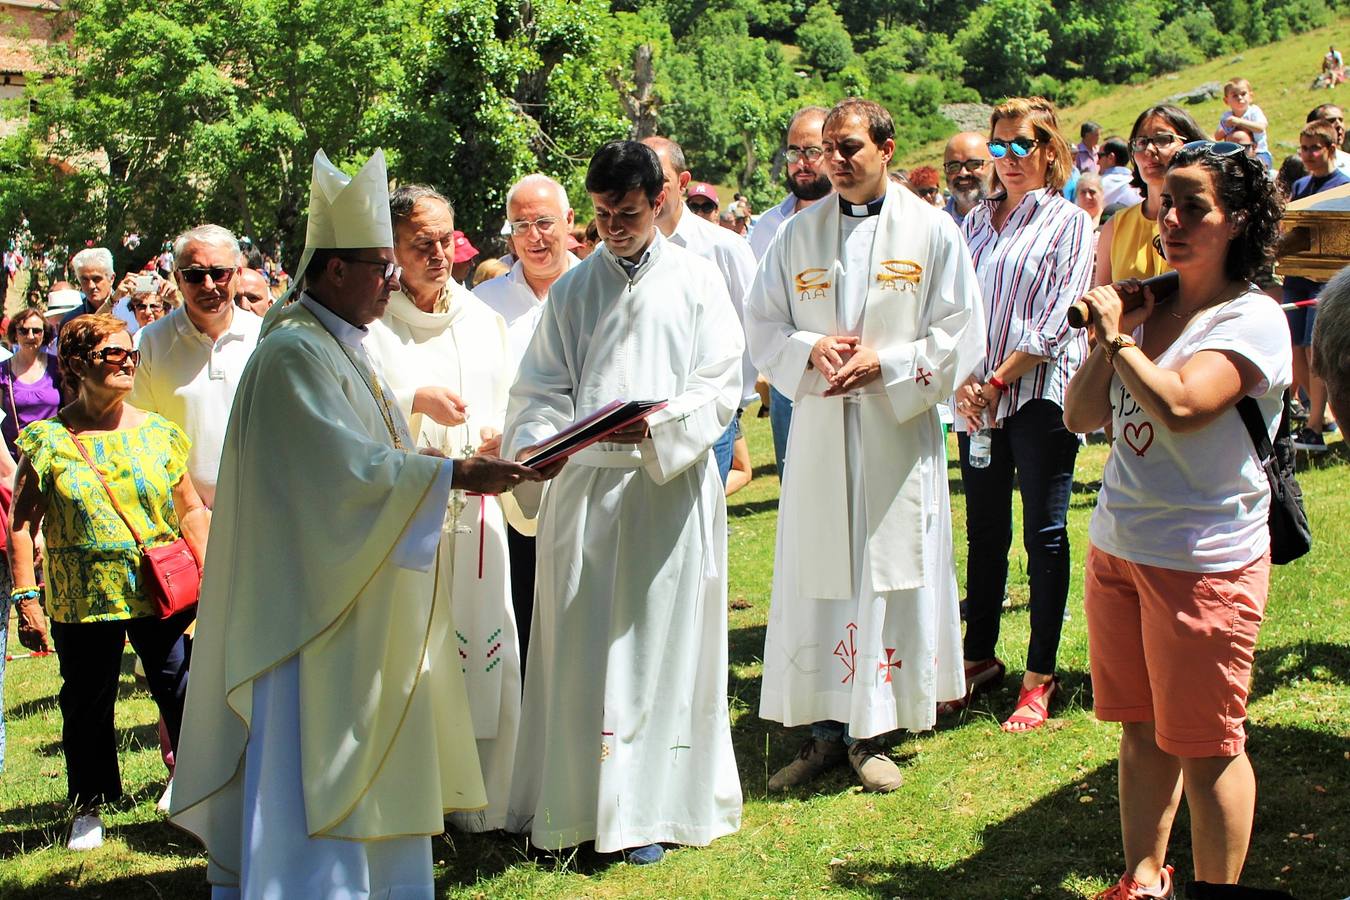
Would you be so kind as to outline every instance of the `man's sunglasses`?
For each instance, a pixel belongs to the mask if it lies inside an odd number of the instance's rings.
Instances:
[[[944,163],[943,168],[944,173],[948,176],[954,177],[963,169],[967,172],[973,174],[983,169],[988,160],[975,158],[973,159],[959,160],[955,160]]]
[[[186,282],[194,285],[203,283],[208,275],[215,284],[222,284],[228,282],[235,272],[236,268],[228,267],[191,267],[177,270]]]
[[[111,346],[89,352],[87,359],[91,362],[115,366],[121,366],[129,359],[133,365],[138,365],[140,358],[139,350],[132,349],[116,346]]]
[[[988,141],[986,145],[993,159],[1003,159],[1011,152],[1013,156],[1020,159],[1028,156],[1040,142],[1036,139],[1024,137],[1019,137],[1009,141],[995,139]]]
[[[717,205],[707,202],[700,202],[690,201],[687,204],[690,209],[696,213],[701,213],[705,214],[717,209]]]

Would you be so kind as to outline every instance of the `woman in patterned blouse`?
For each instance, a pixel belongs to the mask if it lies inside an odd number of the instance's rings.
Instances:
[[[183,632],[194,616],[191,610],[162,620],[146,593],[137,543],[74,441],[79,441],[147,546],[167,545],[183,535],[200,562],[205,553],[210,516],[185,470],[189,441],[178,425],[124,403],[132,387],[138,357],[124,323],[110,315],[84,315],[65,325],[60,336],[59,363],[66,382],[76,390],[76,398],[55,417],[30,424],[15,441],[21,453],[9,537],[21,642],[32,650],[46,649],[48,636],[34,575],[34,545],[40,526],[45,536],[46,607],[63,680],[58,700],[63,718],[62,744],[67,766],[68,796],[75,814],[69,847],[88,850],[103,843],[99,806],[122,795],[113,718],[124,643],[128,639],[144,665],[152,694],[176,746],[188,676]]]

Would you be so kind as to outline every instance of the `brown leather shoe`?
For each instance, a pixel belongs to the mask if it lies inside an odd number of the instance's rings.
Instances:
[[[810,782],[826,771],[843,763],[846,753],[843,741],[821,741],[812,737],[806,739],[802,745],[796,759],[780,769],[769,779],[768,790],[775,792],[783,791]]]
[[[857,740],[848,747],[847,752],[848,760],[859,777],[866,791],[883,793],[897,790],[903,784],[903,777],[895,762],[888,756],[880,745],[875,740]]]

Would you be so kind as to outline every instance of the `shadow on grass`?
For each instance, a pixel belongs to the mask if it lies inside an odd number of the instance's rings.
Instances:
[[[1112,881],[1124,865],[1119,843],[1116,765],[1107,763],[1043,796],[1025,810],[986,828],[980,836],[980,850],[951,866],[932,866],[857,858],[833,870],[837,885],[886,899],[952,896],[956,884],[963,900],[1010,897],[1077,897],[1086,880]],[[1249,752],[1260,783],[1253,837],[1243,881],[1248,885],[1279,888],[1301,898],[1323,896],[1327,886],[1345,881],[1336,871],[1345,836],[1337,833],[1350,818],[1350,799],[1341,760],[1347,744],[1343,738],[1311,729],[1249,725]],[[1168,861],[1176,867],[1178,885],[1191,878],[1189,821],[1184,804],[1173,829]]]
[[[100,861],[106,851],[93,851],[87,854],[70,854],[40,885],[26,887],[0,882],[0,895],[9,900],[32,900],[52,898],[126,898],[132,900],[210,897],[210,889],[206,882],[206,866],[204,858],[193,863],[190,858],[202,855],[196,841],[187,834],[163,821],[109,827],[108,840],[123,843],[133,853],[178,857],[189,864],[169,871],[103,880],[98,878]],[[31,852],[65,840],[65,825],[63,821],[59,827],[32,829],[0,835],[0,855]]]
[[[775,497],[766,499],[729,504],[727,510],[728,519],[744,518],[766,512],[772,512],[778,510],[779,500]]]
[[[1327,675],[1342,684],[1350,684],[1350,646],[1325,642],[1305,642],[1258,649],[1255,655],[1250,702],[1298,681],[1323,681]]]
[[[38,716],[58,708],[58,698],[55,693],[47,696],[32,698],[10,706],[6,711],[5,715],[8,722],[15,722],[29,717]],[[11,669],[10,678],[14,677]]]

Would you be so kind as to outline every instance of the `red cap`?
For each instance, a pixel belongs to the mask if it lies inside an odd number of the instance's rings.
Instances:
[[[460,263],[469,261],[476,257],[479,253],[478,249],[474,247],[466,236],[461,232],[457,230],[453,233],[454,252],[453,257],[453,263]]]
[[[702,197],[711,201],[715,206],[720,207],[720,200],[715,188],[711,185],[707,183],[700,182],[689,185],[687,193],[688,198],[698,197]]]

